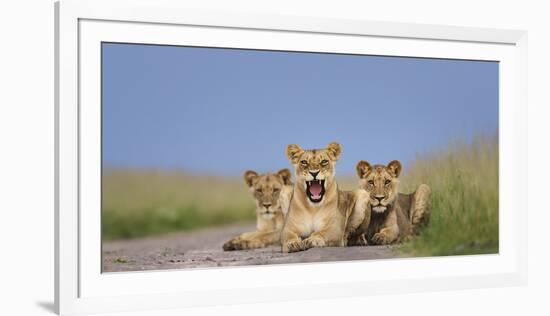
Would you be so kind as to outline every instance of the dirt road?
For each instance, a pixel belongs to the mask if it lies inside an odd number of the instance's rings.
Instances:
[[[232,237],[246,231],[254,230],[254,225],[233,225],[227,226],[146,238],[127,240],[110,241],[103,244],[103,272],[110,272],[173,269],[217,267],[226,266],[259,265],[287,263],[296,263],[394,258],[400,256],[388,246],[348,247],[315,248],[296,253],[284,254],[280,252],[280,247],[274,247],[262,249],[223,252],[222,247],[223,243]]]

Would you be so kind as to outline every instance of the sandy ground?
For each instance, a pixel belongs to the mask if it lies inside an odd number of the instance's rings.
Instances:
[[[103,272],[155,270],[216,267],[229,266],[258,265],[355,260],[382,259],[400,257],[390,246],[344,247],[313,248],[303,252],[284,254],[280,252],[280,247],[273,247],[261,249],[238,251],[223,251],[222,246],[225,241],[243,232],[254,230],[255,225],[233,225],[153,237],[125,240],[110,241],[103,244]]]

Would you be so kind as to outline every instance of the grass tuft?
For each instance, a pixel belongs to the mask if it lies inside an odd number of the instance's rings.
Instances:
[[[455,142],[446,149],[426,155],[419,156],[404,175],[401,181],[401,192],[412,192],[416,186],[422,183],[428,184],[432,189],[432,212],[430,222],[417,238],[399,247],[400,251],[414,256],[435,256],[477,254],[498,253],[499,246],[498,205],[499,190],[498,183],[498,137],[478,137],[470,144]]]

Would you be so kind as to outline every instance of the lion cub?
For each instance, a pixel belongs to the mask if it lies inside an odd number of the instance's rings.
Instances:
[[[370,193],[370,206],[372,211],[370,217],[370,223],[363,222],[350,238],[350,244],[363,245],[369,243],[383,245],[406,240],[417,234],[420,227],[428,222],[431,209],[431,188],[425,184],[419,185],[415,192],[408,194],[398,193],[399,176],[402,168],[400,161],[392,160],[387,166],[377,165],[371,166],[367,161],[359,161],[356,168],[359,179],[359,186]]]
[[[288,158],[295,168],[296,181],[281,236],[282,252],[292,252],[306,250],[313,247],[336,246],[345,246],[347,241],[347,233],[356,229],[363,221],[369,198],[368,193],[363,190],[350,191],[339,191],[335,179],[335,165],[342,152],[342,148],[340,144],[333,142],[323,149],[304,150],[300,146],[293,144],[288,146],[286,152]]]
[[[244,175],[244,179],[250,191],[255,198],[256,206],[257,230],[253,232],[247,232],[235,237],[228,241],[222,246],[225,251],[236,250],[262,248],[280,243],[280,233],[283,226],[284,218],[284,213],[287,211],[291,193],[293,188],[291,180],[291,172],[287,169],[283,169],[274,174],[272,173],[259,174],[254,171],[246,171]]]

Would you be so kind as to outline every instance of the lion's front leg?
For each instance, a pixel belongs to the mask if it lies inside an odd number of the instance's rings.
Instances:
[[[274,231],[270,231],[262,232],[259,238],[265,245],[265,247],[269,246],[280,245],[281,235],[281,230],[272,230]]]
[[[298,229],[292,222],[290,218],[286,223],[281,233],[281,250],[285,253],[302,251],[305,250],[302,239],[296,232]]]
[[[223,250],[225,251],[242,250],[243,248],[243,244],[244,240],[240,237],[242,236],[240,235],[229,240],[223,244]]]
[[[286,253],[302,251],[306,250],[303,240],[301,236],[304,236],[304,232],[307,231],[307,227],[305,226],[305,222],[299,217],[295,217],[292,212],[289,212],[282,230],[281,235],[281,250]]]
[[[352,210],[348,217],[345,231],[344,240],[347,246],[367,245],[365,233],[366,233],[370,222],[371,214],[369,198],[369,193],[361,188],[352,192],[355,196],[355,201],[352,206]]]
[[[344,230],[345,220],[344,218],[336,217],[328,218],[318,231],[314,232],[307,238],[303,241],[305,249],[316,247],[339,246],[345,246],[345,242],[344,240],[345,234]]]
[[[417,234],[419,229],[426,224],[429,220],[430,215],[431,211],[431,188],[425,184],[421,184],[414,193],[413,204],[411,208],[410,215],[410,219],[413,229],[413,233]]]
[[[261,248],[265,247],[265,245],[259,241],[255,239],[244,238],[240,236],[237,236],[224,243],[223,248],[226,251],[242,250],[251,249]]]
[[[245,233],[231,239],[225,243],[224,242],[223,248],[225,251],[253,249],[264,248],[269,246],[275,244],[278,240],[279,233],[275,231],[267,232],[258,231]]]
[[[387,245],[392,243],[396,241],[399,237],[400,232],[399,227],[397,223],[397,214],[395,209],[392,209],[388,215],[381,230],[374,234],[371,239],[372,243],[379,245]]]

